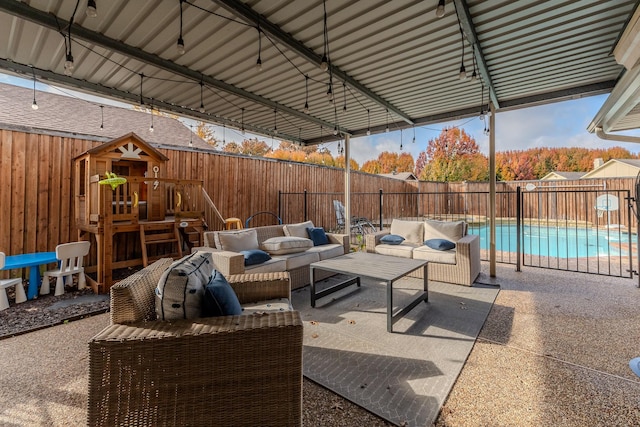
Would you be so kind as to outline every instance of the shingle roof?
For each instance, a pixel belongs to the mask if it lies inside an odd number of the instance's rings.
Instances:
[[[418,180],[412,172],[399,172],[397,173],[393,173],[377,174],[380,176],[402,180],[406,181],[407,180]]]
[[[555,174],[560,176],[568,180],[572,180],[579,179],[587,172],[576,172],[558,171],[554,171]]]
[[[611,159],[619,162],[624,163],[635,167],[640,168],[640,159]]]
[[[158,146],[171,146],[188,147],[191,139],[195,148],[204,149],[212,149],[212,147],[194,133],[178,120],[170,117],[154,115],[153,120],[154,131],[150,133],[151,115],[147,113],[119,107],[104,105],[102,112],[98,103],[76,98],[39,91],[35,92],[38,110],[32,110],[33,90],[6,84],[0,84],[0,127],[38,133],[67,133],[76,137],[103,141],[117,138],[129,133],[133,132],[148,143]],[[102,118],[104,114],[104,130],[100,129]]]

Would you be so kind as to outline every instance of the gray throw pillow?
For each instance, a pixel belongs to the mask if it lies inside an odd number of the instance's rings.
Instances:
[[[405,239],[405,238],[399,235],[391,234],[390,234],[383,236],[380,240],[383,244],[397,245],[401,244]]]
[[[456,246],[456,244],[448,240],[444,239],[429,239],[424,242],[425,245],[433,249],[438,250],[444,251],[454,249]]]

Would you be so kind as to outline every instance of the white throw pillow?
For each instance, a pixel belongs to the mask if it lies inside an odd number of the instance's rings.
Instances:
[[[245,229],[247,230],[229,231],[225,231],[216,233],[215,242],[218,249],[235,252],[239,252],[245,250],[259,249],[257,234],[256,229]]]
[[[308,238],[307,228],[314,228],[314,225],[312,221],[308,221],[300,223],[283,225],[283,229],[285,236],[288,236],[304,238]]]
[[[211,252],[200,251],[193,254],[188,255],[174,262],[161,276],[155,291],[155,304],[157,319],[162,320],[189,319],[201,317],[203,297],[206,286],[209,282],[215,270]]]
[[[270,238],[264,241],[261,246],[261,249],[272,255],[279,255],[302,252],[313,247],[313,243],[310,239],[290,236],[279,236]]]
[[[393,219],[390,229],[390,234],[398,235],[403,237],[407,242],[423,244],[424,240],[424,224],[420,221],[409,221],[403,220]]]
[[[424,240],[435,239],[444,239],[455,243],[464,236],[465,226],[465,221],[457,221],[453,222],[449,221],[425,220],[424,223],[425,225]]]

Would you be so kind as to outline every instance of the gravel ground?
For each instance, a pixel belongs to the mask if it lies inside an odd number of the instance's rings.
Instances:
[[[0,339],[26,333],[80,319],[89,316],[107,312],[109,308],[108,300],[86,303],[88,296],[94,295],[90,289],[85,289],[81,291],[68,286],[64,295],[56,297],[52,294],[39,296],[35,299],[19,304],[15,304],[13,290],[8,290],[10,307],[0,312]],[[310,380],[304,378],[303,385],[303,424],[307,426],[337,426],[346,427],[353,426],[384,427],[393,425]],[[68,300],[78,300],[77,305]]]

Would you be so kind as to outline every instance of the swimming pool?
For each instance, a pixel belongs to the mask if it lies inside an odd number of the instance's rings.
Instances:
[[[590,228],[552,227],[525,225],[523,231],[522,249],[525,254],[561,258],[591,257],[598,256],[628,256],[628,248],[629,234],[626,228],[619,229],[615,228],[603,230]],[[517,234],[515,225],[496,225],[496,251],[516,252],[516,244]],[[479,227],[469,226],[469,233],[479,235],[481,249],[489,250],[489,226],[483,226]]]

